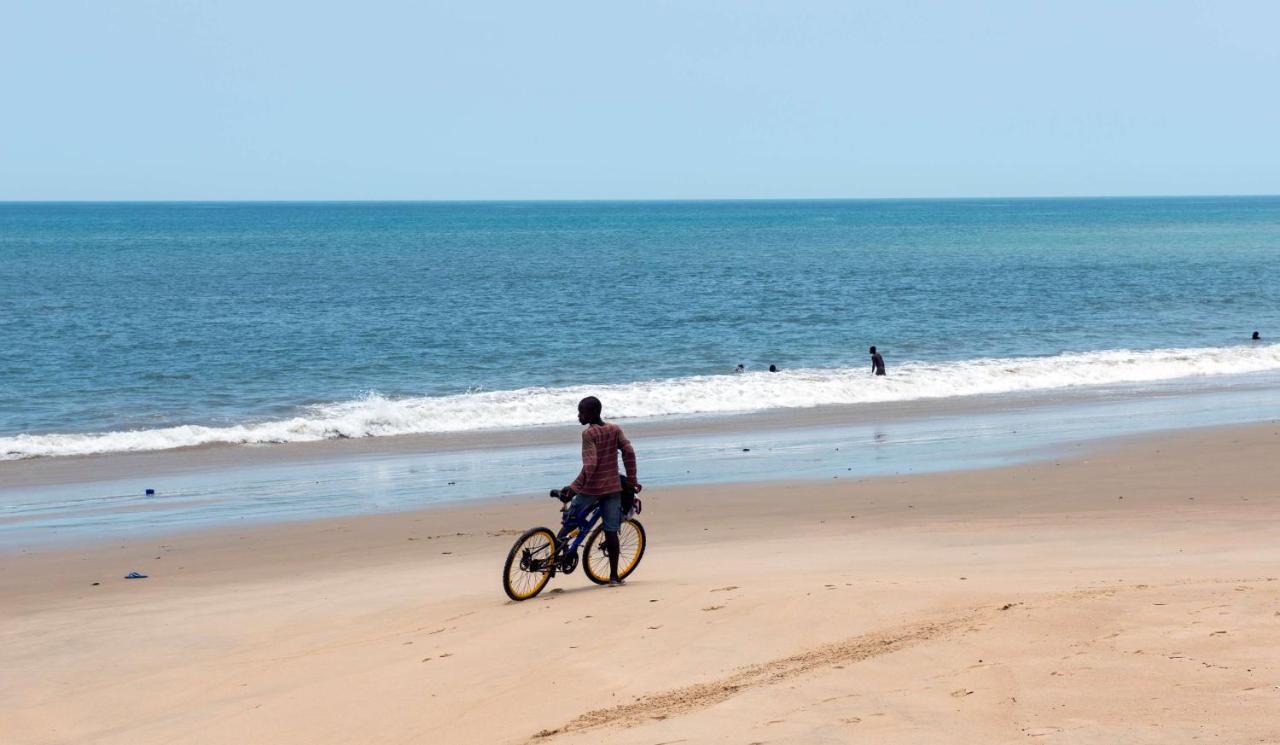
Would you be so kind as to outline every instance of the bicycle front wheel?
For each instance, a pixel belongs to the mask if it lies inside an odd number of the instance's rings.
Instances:
[[[528,530],[519,537],[511,548],[505,563],[503,573],[503,586],[506,593],[512,600],[519,601],[530,599],[538,594],[548,582],[554,569],[555,537],[549,528],[539,527]]]
[[[646,533],[641,523],[634,519],[627,519],[621,523],[618,535],[620,547],[619,554],[618,574],[620,579],[626,579],[638,565],[644,554],[647,544]],[[602,528],[597,528],[589,537],[585,547],[583,564],[584,570],[589,579],[597,584],[606,584],[610,578],[609,561]]]

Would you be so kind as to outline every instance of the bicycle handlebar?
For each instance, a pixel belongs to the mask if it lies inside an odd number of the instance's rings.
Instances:
[[[552,498],[558,499],[562,502],[566,503],[573,499],[574,494],[571,490],[567,489],[551,489],[548,495]],[[634,494],[639,494],[642,488],[637,486],[634,490]]]

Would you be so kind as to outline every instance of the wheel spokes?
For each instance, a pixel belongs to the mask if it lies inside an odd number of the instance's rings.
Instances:
[[[624,522],[619,531],[619,575],[624,576],[633,570],[639,556],[641,545],[641,540],[639,532],[632,524]],[[609,569],[608,556],[603,533],[600,533],[597,541],[594,545],[587,558],[592,572],[597,578],[609,578]]]
[[[639,532],[634,525],[628,523],[624,525],[625,529],[620,536],[620,545],[619,570],[622,575],[628,574],[634,567],[639,558],[641,547],[641,540]]]
[[[552,541],[542,532],[529,537],[519,548],[522,558],[521,563],[513,563],[509,572],[508,580],[516,595],[522,598],[530,597],[549,576],[552,566]]]

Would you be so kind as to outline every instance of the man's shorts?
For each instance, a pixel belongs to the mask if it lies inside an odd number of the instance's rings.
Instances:
[[[588,511],[598,502],[601,506],[601,516],[603,520],[603,529],[608,532],[618,532],[622,520],[621,503],[621,493],[615,493],[604,495],[589,495],[580,493],[575,496],[570,504],[570,510],[581,513]]]

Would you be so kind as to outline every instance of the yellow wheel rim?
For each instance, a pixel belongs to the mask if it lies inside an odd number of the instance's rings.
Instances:
[[[508,569],[506,578],[511,595],[518,600],[528,599],[538,594],[549,580],[552,567],[551,558],[554,552],[554,535],[544,530],[531,535],[515,549],[516,557]],[[525,551],[529,551],[532,558],[546,562],[543,571],[529,571],[521,568],[519,564],[521,556]]]
[[[626,520],[619,527],[619,578],[626,578],[636,567],[643,555],[645,547],[645,537],[642,531],[634,521]],[[596,582],[607,582],[609,578],[609,566],[603,531],[593,534],[586,551],[585,569]]]

